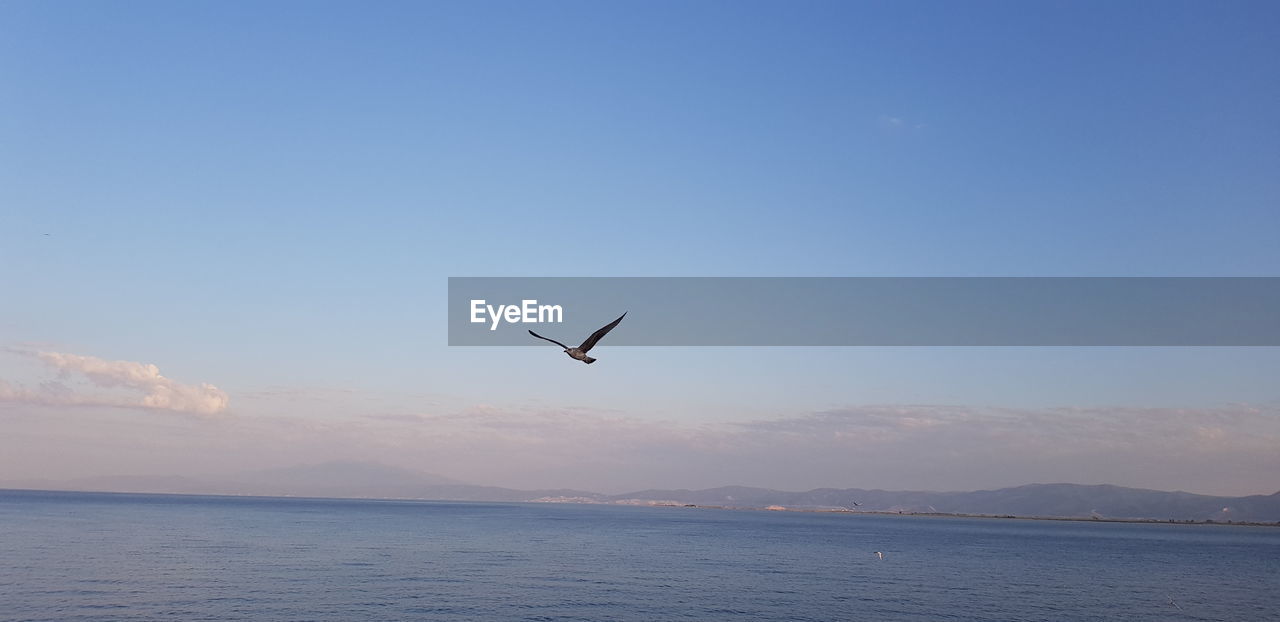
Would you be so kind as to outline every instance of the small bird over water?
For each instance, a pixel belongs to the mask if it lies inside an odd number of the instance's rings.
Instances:
[[[878,551],[877,551],[873,553],[877,556],[879,560],[883,560],[884,556],[882,552]]]
[[[591,334],[580,346],[573,348],[565,345],[557,341],[539,335],[531,330],[527,331],[534,337],[548,341],[564,348],[564,352],[571,357],[587,364],[594,363],[597,359],[587,356],[587,352],[602,338],[620,323],[627,313],[624,314],[612,322]]]

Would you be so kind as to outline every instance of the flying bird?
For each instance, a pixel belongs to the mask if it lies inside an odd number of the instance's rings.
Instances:
[[[564,348],[564,352],[572,358],[588,364],[594,363],[597,359],[587,356],[587,352],[598,343],[597,342],[619,324],[626,315],[625,311],[624,314],[612,322],[591,334],[582,344],[575,348],[567,346],[557,341],[541,336],[531,330],[527,331],[534,337],[551,342]]]
[[[877,556],[879,560],[883,560],[884,556],[882,552],[878,551],[877,551],[873,553]]]

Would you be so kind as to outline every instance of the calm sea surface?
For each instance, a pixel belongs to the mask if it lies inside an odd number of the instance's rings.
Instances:
[[[0,620],[116,620],[121,619],[252,620],[702,620],[735,619],[836,620],[1280,620],[1280,528],[1001,520],[577,505],[409,502],[0,491]]]

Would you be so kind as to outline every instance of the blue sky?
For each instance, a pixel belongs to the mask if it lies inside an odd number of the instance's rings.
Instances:
[[[868,405],[959,405],[969,408],[1130,407],[1212,409],[1238,403],[1275,413],[1276,349],[618,349],[603,366],[572,367],[553,351],[447,348],[444,317],[448,276],[1275,276],[1280,268],[1280,41],[1280,8],[1266,2],[540,3],[442,3],[10,2],[0,5],[0,224],[0,345],[153,364],[167,377],[226,391],[234,425],[284,419],[350,425],[371,413],[434,417],[480,407],[520,412],[583,409],[640,422],[692,426],[791,418]],[[107,418],[93,408],[39,405],[13,397],[0,412],[48,449],[81,447],[65,430]],[[927,476],[903,480],[837,463],[792,471],[768,483],[795,488],[824,484],[931,487]],[[371,449],[349,457],[392,462],[485,483],[509,483],[517,470],[442,463]],[[111,408],[110,418],[124,418],[109,456],[134,453],[157,437],[157,412]],[[209,447],[204,463],[89,460],[61,470],[183,472],[231,467]],[[31,393],[66,370],[11,351],[0,363],[0,378]],[[1201,488],[1277,488],[1256,466],[1217,471]],[[1088,476],[1101,480],[1161,486],[1154,458]],[[317,393],[351,391],[342,406],[263,398],[263,391]],[[35,456],[0,463],[22,476],[57,469]],[[196,454],[207,430],[175,432],[168,443]],[[978,487],[1001,478],[978,467],[950,485]],[[120,390],[83,379],[66,391]],[[1265,418],[1239,433],[1273,434]],[[1066,466],[1037,476],[1072,479]],[[269,444],[247,461],[269,463]]]

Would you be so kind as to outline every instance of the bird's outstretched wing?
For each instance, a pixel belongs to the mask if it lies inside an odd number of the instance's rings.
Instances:
[[[585,353],[591,349],[603,337],[619,324],[626,315],[625,311],[624,314],[609,324],[596,331],[591,335],[579,346],[579,350]]]
[[[531,330],[527,331],[533,336],[540,339],[545,340],[560,346],[565,349],[570,349],[562,343],[539,335]]]

